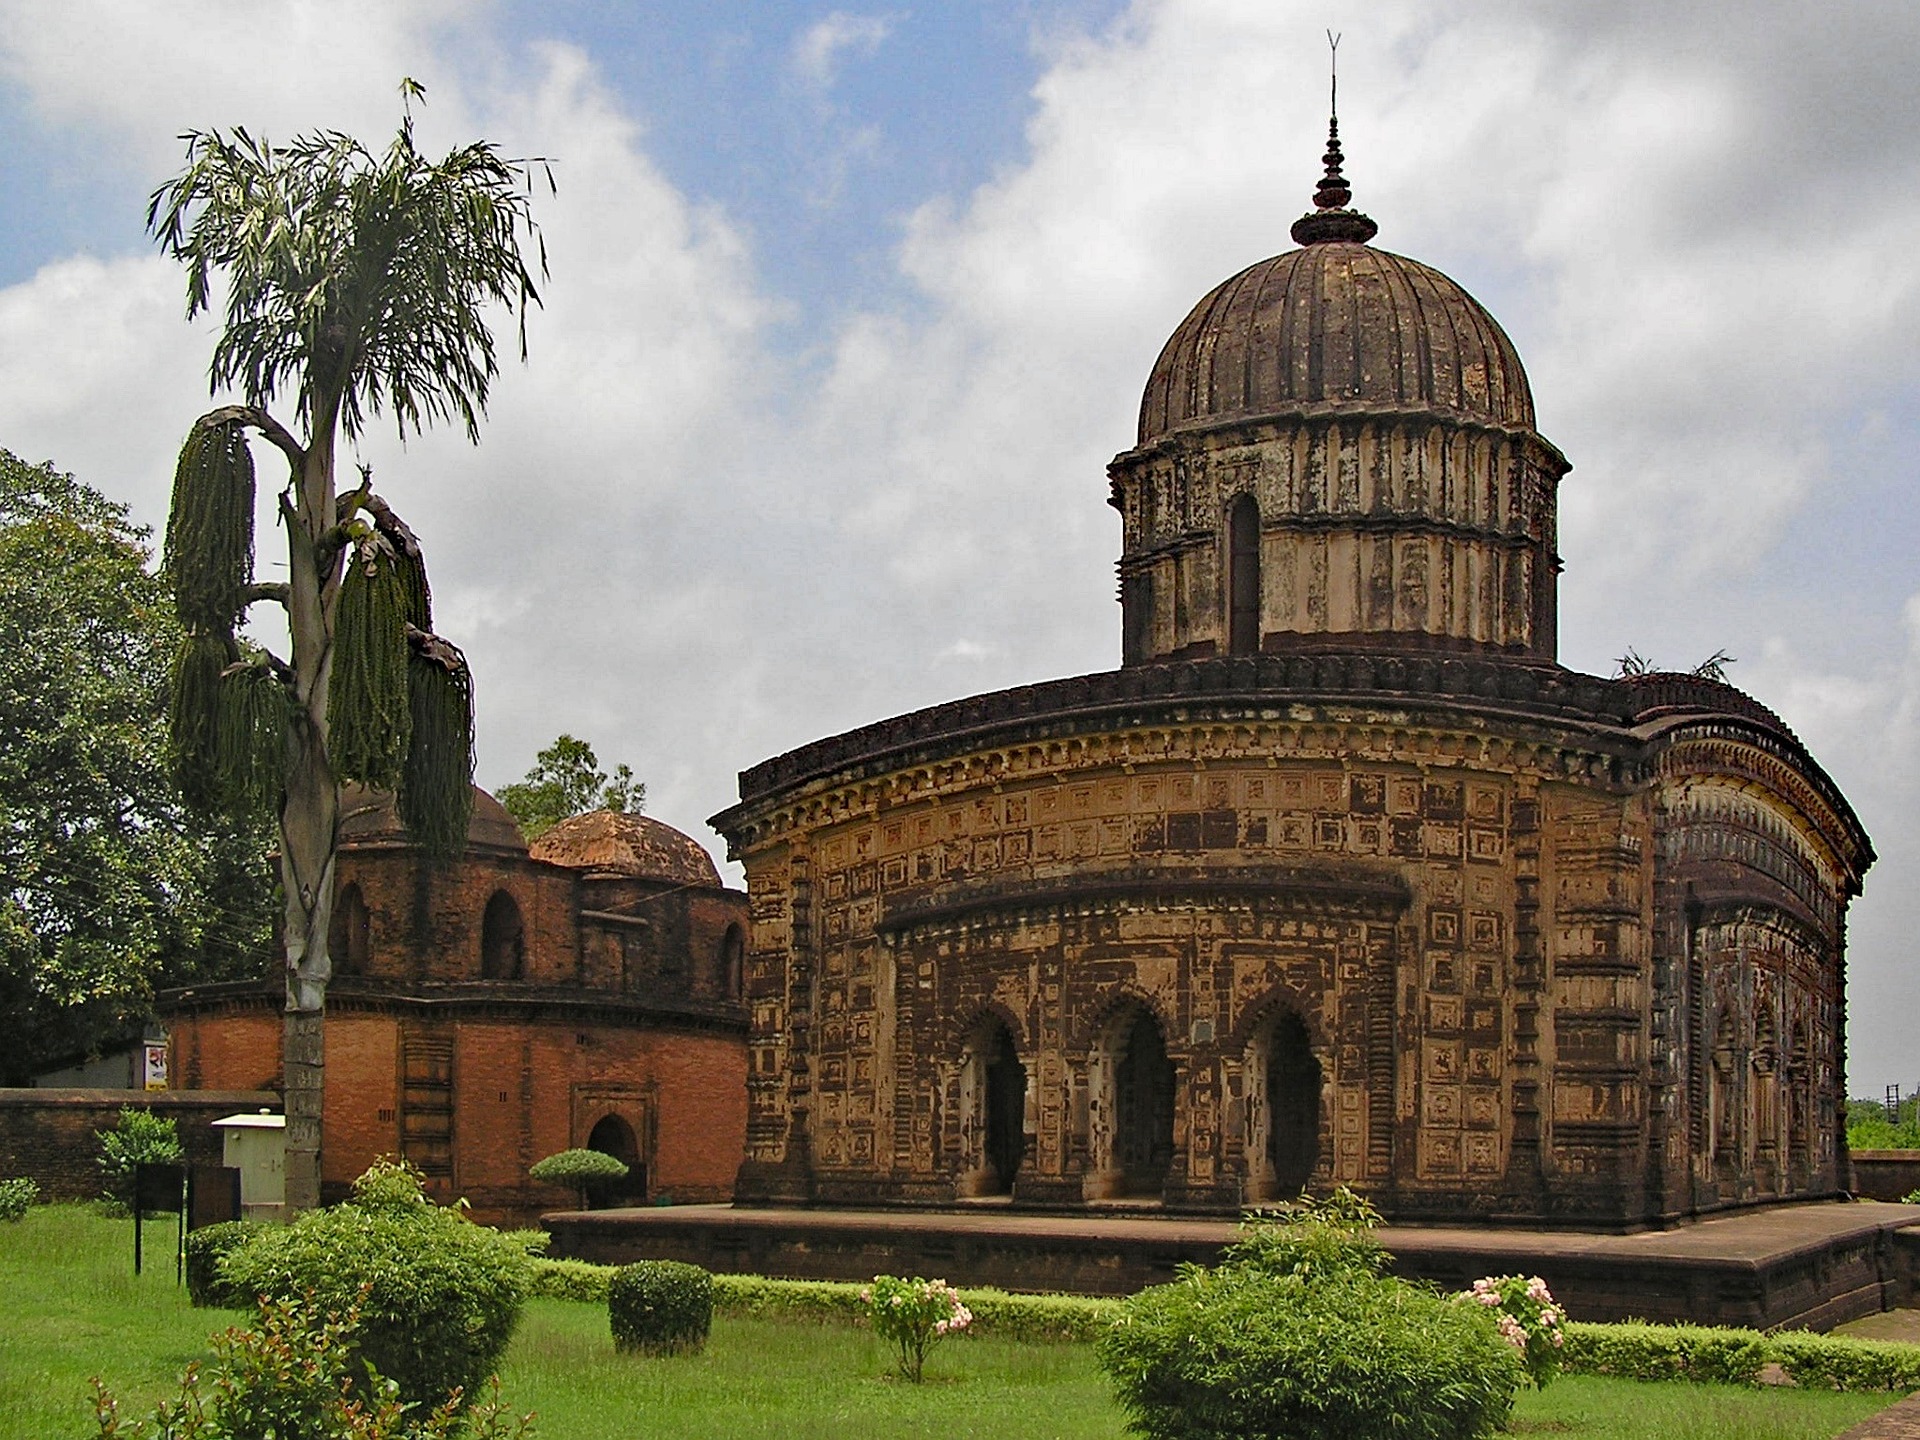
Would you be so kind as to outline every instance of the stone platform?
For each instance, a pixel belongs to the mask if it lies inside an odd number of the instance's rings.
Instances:
[[[1487,1273],[1541,1274],[1576,1320],[1630,1320],[1823,1329],[1913,1301],[1920,1288],[1920,1207],[1874,1202],[1827,1202],[1750,1209],[1662,1231],[1610,1234],[1467,1227],[1385,1227],[1379,1237],[1396,1258],[1395,1273],[1459,1289]],[[862,1281],[878,1273],[917,1274],[1017,1291],[1123,1295],[1173,1278],[1180,1262],[1211,1263],[1235,1234],[1234,1222],[1174,1217],[1118,1207],[1084,1215],[1024,1213],[1003,1205],[940,1211],[787,1209],[697,1205],[548,1214],[554,1256],[614,1263],[650,1258],[683,1260],[725,1273]]]

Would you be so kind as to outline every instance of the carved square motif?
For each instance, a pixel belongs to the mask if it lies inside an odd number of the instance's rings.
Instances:
[[[1389,811],[1395,814],[1414,814],[1420,810],[1421,787],[1417,780],[1402,778],[1391,782],[1389,793]]]
[[[1380,775],[1358,774],[1350,777],[1350,808],[1354,814],[1382,814],[1385,809],[1386,778]]]
[[[931,839],[934,831],[935,818],[929,815],[919,817],[915,825],[916,840],[924,843]]]
[[[1338,817],[1320,817],[1315,820],[1315,848],[1323,850],[1339,850],[1343,848],[1345,826]]]
[[[1428,819],[1436,821],[1458,821],[1464,818],[1465,809],[1462,782],[1455,780],[1428,781],[1424,788],[1422,807]]]
[[[1206,806],[1217,809],[1231,806],[1232,800],[1229,782],[1225,777],[1210,777],[1206,784]]]
[[[1184,776],[1173,779],[1171,787],[1173,800],[1177,802],[1190,802],[1195,798],[1196,788],[1194,778]]]
[[[1495,877],[1482,873],[1476,873],[1472,879],[1473,900],[1484,903],[1490,903],[1495,899],[1496,889]]]
[[[827,875],[823,886],[825,898],[831,901],[843,898],[847,891],[847,878],[844,872],[835,872]]]
[[[1451,1032],[1461,1029],[1462,1005],[1458,997],[1440,996],[1429,996],[1427,1003],[1427,1024],[1430,1031]]]
[[[899,847],[904,841],[904,825],[896,822],[888,824],[884,829],[884,839],[886,846],[890,849]]]
[[[1468,790],[1468,815],[1475,820],[1497,821],[1501,818],[1502,804],[1502,794],[1497,788],[1482,786],[1471,786]]]
[[[1004,836],[1004,859],[1007,864],[1021,864],[1028,860],[1031,849],[1031,839],[1027,832],[1021,831]]]
[[[1444,992],[1456,990],[1458,986],[1457,958],[1445,952],[1429,952],[1427,956],[1427,988],[1433,991]]]
[[[1424,1073],[1428,1081],[1439,1083],[1453,1083],[1461,1077],[1460,1045],[1456,1042],[1442,1041],[1429,1041],[1425,1047],[1425,1058]]]
[[[1309,845],[1310,825],[1310,817],[1303,814],[1288,814],[1279,818],[1279,843],[1283,848],[1304,849]]]
[[[1425,1124],[1432,1126],[1454,1127],[1459,1125],[1461,1117],[1461,1096],[1458,1088],[1450,1085],[1430,1086],[1424,1091],[1423,1120]]]
[[[1499,1093],[1494,1089],[1470,1089],[1467,1093],[1467,1123],[1477,1128],[1497,1127],[1499,1109]]]
[[[1498,1136],[1483,1134],[1471,1134],[1466,1137],[1466,1150],[1467,1168],[1474,1174],[1492,1174],[1498,1171]]]
[[[1008,797],[1005,803],[1005,823],[1012,827],[1024,825],[1028,822],[1029,804],[1025,796]]]
[[[1467,835],[1467,852],[1470,859],[1488,863],[1497,863],[1503,859],[1505,851],[1504,834],[1499,829],[1469,825]]]
[[[1354,821],[1354,849],[1360,854],[1377,854],[1381,852],[1382,844],[1382,827],[1378,821]]]
[[[1462,843],[1461,826],[1454,824],[1429,822],[1425,825],[1423,837],[1425,853],[1431,857],[1458,858],[1461,853]]]
[[[1495,1049],[1480,1047],[1471,1047],[1467,1054],[1467,1072],[1470,1079],[1480,1081],[1493,1081],[1499,1079],[1499,1052]]]
[[[884,862],[882,869],[882,884],[889,889],[898,887],[906,883],[907,871],[907,861],[903,858],[893,858]]]
[[[1459,910],[1453,908],[1436,906],[1429,911],[1428,928],[1430,942],[1439,945],[1454,945],[1458,944],[1461,918]]]
[[[1490,912],[1474,911],[1468,915],[1468,939],[1470,947],[1477,950],[1496,950],[1500,948],[1502,927],[1499,915]]]
[[[1426,1133],[1421,1136],[1422,1155],[1427,1164],[1423,1167],[1429,1174],[1440,1176],[1458,1175],[1461,1168],[1461,1153],[1460,1138],[1458,1134],[1445,1131]]]
[[[1034,831],[1034,854],[1036,859],[1055,858],[1059,856],[1061,848],[1061,834],[1059,826],[1043,826]]]
[[[1245,784],[1245,799],[1252,804],[1262,802],[1268,797],[1268,781],[1263,777],[1249,778]]]
[[[1282,796],[1287,802],[1304,803],[1307,792],[1307,782],[1304,777],[1294,776],[1282,777],[1281,786]]]

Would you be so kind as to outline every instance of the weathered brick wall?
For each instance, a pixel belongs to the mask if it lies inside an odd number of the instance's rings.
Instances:
[[[1856,1151],[1851,1154],[1852,1192],[1862,1198],[1880,1201],[1898,1202],[1920,1189],[1920,1152],[1884,1150],[1880,1151]]]
[[[86,1200],[101,1194],[97,1132],[115,1128],[122,1106],[133,1105],[176,1120],[188,1164],[221,1164],[224,1139],[211,1123],[232,1114],[280,1108],[280,1096],[264,1090],[176,1091],[24,1089],[0,1089],[0,1178],[30,1177],[38,1181],[46,1200]]]

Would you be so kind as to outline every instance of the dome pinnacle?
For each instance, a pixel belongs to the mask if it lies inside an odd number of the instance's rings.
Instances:
[[[1337,68],[1331,76],[1329,135],[1323,162],[1325,170],[1314,195],[1315,210],[1297,220],[1290,229],[1291,237],[1299,246],[1335,242],[1365,243],[1377,233],[1378,226],[1368,216],[1348,208],[1352,193],[1342,170],[1344,159],[1339,141],[1337,119]],[[1330,32],[1328,36],[1331,50],[1337,55],[1338,37]]]

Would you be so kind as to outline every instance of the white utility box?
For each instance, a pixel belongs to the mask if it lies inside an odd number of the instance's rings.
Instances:
[[[223,1134],[223,1164],[239,1171],[241,1179],[241,1211],[244,1218],[279,1221],[285,1214],[285,1116],[263,1111],[249,1114],[237,1114],[212,1122]]]

